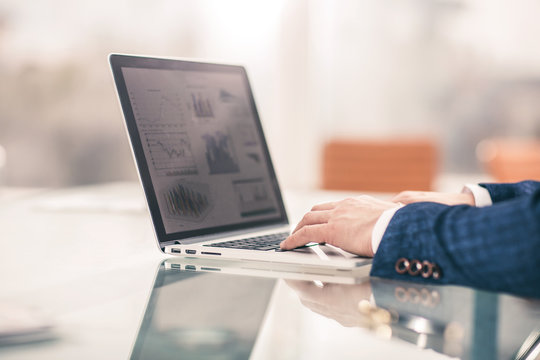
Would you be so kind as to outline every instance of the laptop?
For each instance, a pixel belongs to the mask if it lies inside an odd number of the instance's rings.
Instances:
[[[350,270],[371,263],[370,259],[353,255],[333,246],[313,244],[290,251],[281,251],[278,244],[289,235],[290,227],[284,204],[245,68],[241,66],[151,57],[111,54],[109,59],[138,173],[144,190],[158,245],[164,253],[181,256],[275,262],[328,267]]]

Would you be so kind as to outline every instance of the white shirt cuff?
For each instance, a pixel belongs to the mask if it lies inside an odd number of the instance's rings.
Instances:
[[[474,184],[466,184],[462,190],[462,193],[470,193],[473,195],[475,202],[475,206],[480,207],[488,206],[492,205],[492,200],[488,190],[478,185]]]
[[[375,255],[376,252],[388,225],[397,210],[398,210],[405,205],[401,204],[393,208],[387,210],[382,213],[378,219],[372,231],[372,236],[371,238],[373,254]]]

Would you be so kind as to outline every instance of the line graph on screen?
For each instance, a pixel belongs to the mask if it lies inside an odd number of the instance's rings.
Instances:
[[[144,89],[141,93],[130,91],[130,96],[135,117],[140,126],[148,128],[152,128],[168,126],[176,126],[183,125],[185,118],[184,108],[179,94],[174,92],[165,92],[159,89]]]
[[[175,176],[182,175],[194,175],[198,173],[195,161],[187,133],[183,132],[156,132],[146,134],[147,147],[155,170],[161,175]]]

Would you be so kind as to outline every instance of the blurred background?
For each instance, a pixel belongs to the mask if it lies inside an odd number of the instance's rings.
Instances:
[[[394,149],[383,163],[398,165],[409,160],[396,158],[395,153],[405,153],[395,143],[428,144],[416,152],[429,153],[427,174],[466,174],[481,177],[488,175],[500,180],[517,171],[504,172],[501,167],[518,162],[521,177],[534,177],[539,172],[540,104],[540,21],[540,2],[533,0],[328,0],[194,0],[125,0],[113,1],[49,0],[1,0],[0,11],[0,183],[11,186],[64,186],[137,179],[107,61],[107,53],[114,52],[196,58],[242,64],[247,68],[276,169],[284,188],[333,187],[325,179],[325,171],[337,172],[328,162],[339,163],[340,154],[361,151],[366,142],[378,155],[377,146]],[[332,152],[332,144],[341,150]],[[412,164],[420,161],[412,155]]]

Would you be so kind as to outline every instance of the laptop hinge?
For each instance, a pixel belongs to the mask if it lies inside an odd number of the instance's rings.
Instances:
[[[160,246],[163,251],[165,247],[171,245],[179,245],[183,244],[179,241],[177,240],[173,240],[171,241],[162,242],[161,241]]]

